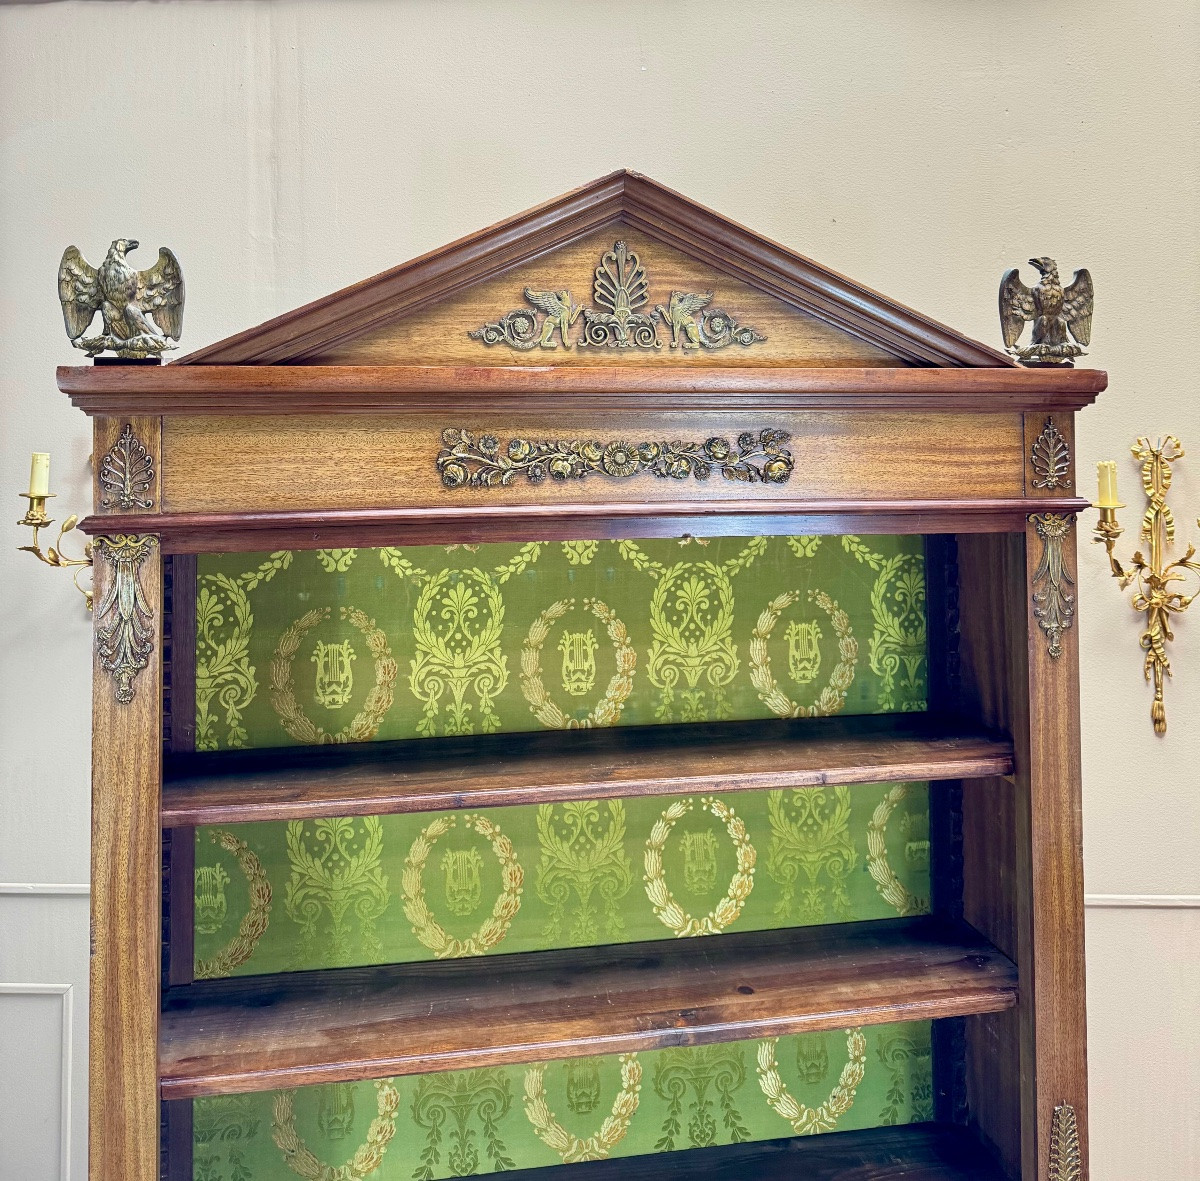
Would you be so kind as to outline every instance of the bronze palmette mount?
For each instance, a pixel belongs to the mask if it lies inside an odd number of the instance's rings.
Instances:
[[[153,499],[146,496],[154,481],[154,468],[153,459],[135,435],[130,424],[126,424],[115,444],[104,456],[98,474],[98,482],[103,492],[102,507],[126,510],[136,508],[147,510],[153,508]]]
[[[791,438],[786,431],[770,428],[740,434],[734,444],[719,436],[701,442],[661,441],[535,440],[513,437],[503,445],[495,435],[474,436],[461,428],[446,428],[442,433],[443,449],[437,454],[436,465],[446,488],[470,487],[481,488],[510,486],[520,475],[532,483],[578,479],[594,474],[620,478],[648,473],[660,478],[706,480],[715,473],[732,482],[785,484],[794,470],[794,457],[784,445]]]
[[[612,250],[604,253],[593,275],[593,307],[576,305],[570,289],[538,291],[526,286],[523,293],[529,307],[517,308],[467,334],[487,346],[503,344],[518,350],[582,347],[632,349],[661,349],[660,326],[668,333],[670,347],[686,351],[720,349],[735,344],[746,347],[767,339],[753,328],[740,325],[734,317],[721,310],[708,308],[715,294],[671,291],[666,307],[661,303],[648,310],[650,286],[646,269],[624,241],[616,241]],[[580,315],[583,320],[582,328],[572,335]]]
[[[1049,656],[1056,659],[1063,653],[1062,636],[1074,624],[1075,598],[1070,588],[1075,584],[1065,565],[1063,551],[1064,540],[1072,528],[1073,517],[1048,513],[1030,515],[1029,519],[1042,543],[1040,559],[1033,576],[1033,614],[1047,638]]]
[[[1037,478],[1033,482],[1033,487],[1040,489],[1071,488],[1071,481],[1067,475],[1070,468],[1070,450],[1066,439],[1049,417],[1045,426],[1031,447],[1031,464]]]
[[[141,580],[141,568],[157,545],[157,538],[151,535],[114,535],[96,537],[93,542],[93,557],[107,566],[107,584],[102,598],[95,608],[95,642],[100,665],[115,681],[115,701],[126,705],[134,699],[134,679],[148,664],[154,649],[154,610],[146,597]]]
[[[1082,1154],[1075,1111],[1072,1105],[1064,1104],[1055,1107],[1052,1118],[1048,1167],[1048,1181],[1082,1181]]]

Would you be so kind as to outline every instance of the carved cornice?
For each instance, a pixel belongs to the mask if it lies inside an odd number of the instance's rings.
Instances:
[[[148,601],[141,580],[141,567],[159,543],[153,535],[103,535],[93,539],[93,559],[107,565],[104,595],[95,610],[95,644],[101,668],[112,676],[115,683],[115,701],[126,705],[134,699],[134,679],[148,664],[155,645],[154,610]]]
[[[101,501],[102,507],[126,510],[137,508],[146,510],[153,507],[154,499],[145,495],[154,483],[154,460],[134,434],[131,424],[126,424],[120,436],[103,458],[99,467],[98,482],[104,493]]]
[[[511,439],[504,445],[493,435],[474,436],[461,428],[446,428],[442,433],[443,449],[437,454],[436,465],[446,488],[468,487],[483,488],[508,486],[521,474],[532,483],[581,479],[592,473],[621,478],[648,472],[660,478],[707,480],[714,472],[733,482],[783,484],[789,479],[795,466],[791,452],[784,447],[790,436],[784,431],[770,428],[740,434],[734,446],[726,438],[714,437],[703,442],[625,441]]]
[[[1040,560],[1033,576],[1033,614],[1049,641],[1048,652],[1053,659],[1062,655],[1062,635],[1073,625],[1075,598],[1068,588],[1074,585],[1073,579],[1065,567],[1063,556],[1063,542],[1073,525],[1074,517],[1048,513],[1031,515],[1029,519],[1042,542]]]

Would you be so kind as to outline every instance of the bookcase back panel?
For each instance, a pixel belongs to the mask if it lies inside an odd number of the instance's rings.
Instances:
[[[538,805],[458,812],[250,824],[196,829],[194,946],[196,978],[431,960],[887,918],[928,912],[930,895],[929,788],[923,782]]]
[[[681,722],[919,711],[925,708],[928,675],[924,540],[910,536],[841,536],[500,544],[202,555],[198,562],[195,671],[196,748],[200,750],[306,745],[435,736]]]
[[[788,1037],[544,1063],[199,1099],[193,1110],[194,1181],[291,1181],[295,1178],[388,1181],[458,1177],[589,1160],[923,1121],[933,1117],[930,1022],[913,1022]]]

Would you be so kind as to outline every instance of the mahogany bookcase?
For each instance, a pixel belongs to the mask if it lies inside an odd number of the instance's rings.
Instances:
[[[1074,417],[1107,383],[1098,371],[1025,367],[632,173],[622,172],[169,365],[61,367],[58,384],[93,420],[97,458],[128,432],[154,465],[151,486],[137,495],[98,476],[92,517],[96,577],[92,887],[90,1177],[96,1181],[188,1176],[188,1100],[197,1096],[449,1069],[935,1017],[936,1123],[537,1170],[538,1176],[609,1177],[1017,1178],[1056,1181],[1088,1175],[1075,545]],[[310,760],[191,756],[197,553],[403,544],[842,533],[925,535],[929,593],[930,699],[926,716],[750,725],[729,734],[697,726],[695,743],[570,730],[503,753],[485,741],[424,739],[421,747],[343,747]],[[165,886],[187,871],[187,838],[195,825],[670,793],[691,782],[729,789],[912,780],[935,783],[933,913],[931,917],[656,944],[653,962],[619,947],[507,957],[505,967],[446,975],[415,965],[198,984],[162,965],[186,901]],[[744,435],[756,470],[696,480],[697,452],[672,471],[654,471],[652,451],[605,466],[601,452],[614,441],[655,441],[668,450]],[[624,248],[662,292],[713,294],[728,314],[649,309]],[[522,288],[589,288],[596,274],[596,307],[554,317]],[[540,440],[567,468],[496,474]],[[473,458],[450,454],[455,437],[474,446]]]

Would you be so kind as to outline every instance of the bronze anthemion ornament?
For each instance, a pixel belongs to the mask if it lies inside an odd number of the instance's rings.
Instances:
[[[1070,450],[1066,439],[1048,417],[1045,426],[1031,447],[1031,463],[1035,474],[1038,478],[1033,481],[1033,487],[1040,489],[1070,488],[1071,482],[1067,475],[1070,465]]]
[[[1094,298],[1092,279],[1087,269],[1077,270],[1071,284],[1064,289],[1061,283],[1055,261],[1046,256],[1028,260],[1042,277],[1032,289],[1022,283],[1017,268],[1009,269],[1002,278],[999,294],[999,311],[1005,345],[1009,352],[1028,365],[1072,366],[1074,357],[1084,354],[1084,346],[1090,343]],[[1018,342],[1027,321],[1033,321],[1031,345],[1019,347]]]
[[[151,268],[139,272],[127,261],[126,254],[140,245],[135,239],[115,239],[99,268],[93,268],[74,245],[64,251],[59,270],[59,293],[66,329],[73,345],[93,356],[110,349],[123,359],[145,359],[175,348],[181,334],[185,291],[181,268],[173,252],[160,247],[158,260]],[[103,333],[93,336],[83,336],[98,310],[103,318]]]
[[[505,344],[516,349],[571,347],[659,349],[664,345],[658,334],[660,324],[670,331],[670,347],[685,350],[719,349],[734,344],[747,347],[766,339],[754,329],[741,325],[723,310],[706,310],[714,297],[713,293],[670,292],[667,307],[657,303],[649,312],[641,311],[649,302],[649,279],[638,255],[618,240],[612,250],[604,253],[594,273],[593,289],[594,307],[576,305],[570,290],[538,291],[526,286],[523,293],[530,308],[519,308],[467,334],[486,345]],[[573,342],[570,331],[582,314],[583,327]]]
[[[154,648],[154,609],[146,598],[140,578],[141,567],[157,545],[157,538],[151,535],[113,535],[96,537],[93,542],[93,558],[106,564],[109,570],[104,596],[95,608],[95,641],[101,667],[112,676],[116,684],[115,698],[118,703],[127,704],[134,698],[133,680],[147,665]]]
[[[103,492],[102,507],[127,510],[134,508],[148,510],[153,507],[153,499],[144,495],[154,483],[154,460],[134,434],[130,424],[126,424],[119,438],[102,460],[98,475],[98,482]]]
[[[1072,626],[1075,607],[1074,595],[1067,589],[1075,583],[1065,567],[1063,556],[1063,543],[1073,524],[1073,517],[1047,513],[1030,515],[1029,519],[1034,525],[1042,544],[1041,556],[1033,577],[1033,613],[1049,642],[1048,653],[1054,659],[1062,655],[1062,635]]]
[[[1082,1156],[1075,1110],[1071,1105],[1063,1104],[1055,1107],[1052,1118],[1048,1167],[1048,1181],[1082,1181]]]
[[[726,438],[714,437],[703,442],[651,441],[634,444],[621,440],[604,443],[594,440],[532,440],[512,437],[504,447],[493,435],[475,436],[459,428],[446,428],[442,433],[443,448],[435,459],[444,484],[447,488],[509,486],[521,473],[531,482],[582,478],[593,473],[622,478],[647,472],[661,478],[707,480],[715,471],[729,481],[780,484],[789,480],[795,464],[791,453],[783,446],[791,437],[785,431],[769,428],[739,435],[734,447]]]

